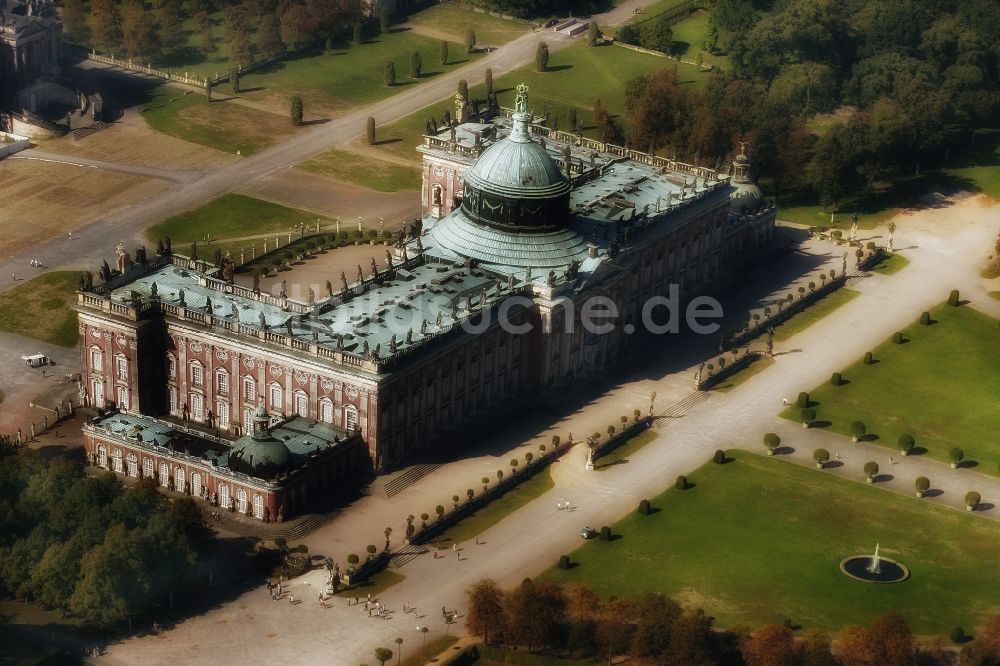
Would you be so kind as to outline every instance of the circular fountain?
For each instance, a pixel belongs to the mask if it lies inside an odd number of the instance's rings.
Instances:
[[[843,573],[850,577],[864,582],[877,583],[898,583],[907,580],[909,576],[909,569],[900,562],[879,556],[879,547],[877,543],[874,555],[859,555],[848,557],[841,561],[840,568]]]

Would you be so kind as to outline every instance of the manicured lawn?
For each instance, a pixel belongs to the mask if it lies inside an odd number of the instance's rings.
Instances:
[[[532,500],[536,499],[555,485],[547,468],[538,472],[531,478],[515,487],[447,530],[433,541],[460,543],[474,538]],[[482,487],[477,487],[475,491],[480,492]]]
[[[774,364],[774,359],[770,357],[765,356],[758,359],[745,368],[715,386],[712,390],[722,392],[727,392],[735,388],[762,371]]]
[[[595,459],[595,470],[599,471],[609,469],[618,464],[627,464],[629,461],[629,457],[633,455],[646,445],[657,439],[658,433],[648,429],[643,431],[631,438],[625,443],[610,452]]]
[[[139,107],[147,123],[154,129],[175,137],[215,148],[224,152],[250,155],[292,135],[295,131],[288,118],[273,114],[265,113],[219,99],[210,103],[203,95],[165,86],[152,90],[150,100]]]
[[[842,375],[849,383],[835,387],[827,382],[810,392],[819,420],[830,422],[829,429],[849,435],[850,424],[856,420],[866,424],[870,439],[894,448],[900,433],[913,434],[917,444],[935,458],[946,459],[952,447],[964,449],[966,461],[977,461],[977,471],[995,475],[1000,457],[1000,411],[996,407],[1000,392],[1000,329],[996,320],[967,306],[955,307],[944,305],[933,310],[930,317],[937,322],[927,327],[916,323],[903,330],[906,343],[900,345],[887,341],[872,351],[877,363],[866,366],[860,361],[842,371]],[[800,409],[790,407],[782,416],[798,421]],[[921,313],[914,313],[915,322]]]
[[[910,263],[907,259],[898,253],[894,253],[883,258],[871,271],[877,273],[888,275],[896,273],[906,267]]]
[[[272,233],[287,232],[289,228],[300,224],[315,225],[317,218],[315,214],[239,194],[226,194],[192,211],[175,216],[146,230],[146,236],[153,243],[164,237],[170,237],[175,251],[186,255],[190,242],[200,241],[208,234],[213,241]]]
[[[489,46],[494,47],[504,44],[526,33],[530,29],[527,25],[456,7],[445,5],[433,5],[406,18],[406,23],[417,28],[422,28],[446,34],[449,38],[459,44],[464,44],[466,30],[471,28],[475,31],[479,48]]]
[[[418,168],[399,165],[394,163],[375,159],[349,152],[335,149],[300,164],[299,168],[371,189],[383,192],[394,192],[404,190],[418,190],[421,184],[421,174]]]
[[[385,569],[375,574],[369,578],[349,588],[343,588],[335,594],[344,597],[351,597],[356,596],[363,597],[370,593],[371,595],[376,596],[392,586],[406,579],[404,576],[391,569]],[[364,553],[358,553],[359,557],[364,557]]]
[[[80,274],[74,271],[57,271],[42,275],[21,283],[12,289],[0,294],[0,330],[19,334],[64,347],[74,347],[78,341],[77,314],[72,308],[75,303]]]
[[[785,341],[831,313],[857,296],[859,292],[842,287],[802,310],[775,327],[775,341]]]
[[[419,35],[410,30],[399,28],[386,35],[379,35],[359,45],[340,43],[329,53],[319,52],[283,61],[244,76],[241,80],[241,97],[267,104],[284,112],[294,94],[302,97],[306,118],[335,116],[355,107],[378,101],[480,57],[481,53],[466,54],[460,41],[449,45],[450,60],[446,66],[441,66],[438,53],[439,40]],[[420,79],[408,78],[410,55],[414,50],[421,54],[422,70]],[[394,63],[397,84],[391,88],[384,84],[384,65],[390,61]]]
[[[998,300],[1000,300],[1000,291],[992,291],[988,292],[989,296]]]
[[[734,461],[723,465],[707,464],[688,477],[696,486],[685,491],[671,489],[651,502],[660,511],[646,516],[633,513],[611,528],[620,538],[609,542],[591,541],[569,556],[580,565],[568,570],[550,569],[543,578],[559,582],[588,582],[600,596],[633,596],[649,591],[661,591],[692,607],[702,607],[722,625],[779,623],[788,618],[801,626],[835,630],[847,624],[864,623],[890,609],[903,613],[916,633],[946,633],[956,626],[971,627],[997,608],[993,591],[1000,582],[1000,570],[988,565],[1000,545],[1000,526],[990,521],[824,474],[819,471],[744,452],[729,452]],[[874,585],[850,580],[839,571],[838,564],[846,556],[871,553],[878,542],[882,555],[901,561],[911,569],[911,579],[897,585]]]
[[[624,90],[628,81],[638,76],[667,67],[677,67],[681,80],[690,85],[702,85],[711,74],[690,65],[613,46],[588,47],[583,40],[551,55],[549,71],[539,74],[532,64],[496,79],[494,86],[501,105],[513,107],[516,86],[523,82],[530,87],[530,105],[538,116],[548,111],[553,119],[558,119],[560,129],[568,129],[568,110],[575,107],[579,119],[585,124],[585,135],[593,136],[592,118],[595,99],[600,98],[604,106],[625,126],[624,109]],[[420,142],[428,117],[440,118],[446,108],[454,113],[453,100],[447,99],[431,105],[379,130],[380,138],[399,140],[379,146],[379,150],[419,162],[419,156],[414,149]],[[485,99],[485,87],[481,85],[470,88],[470,96]]]
[[[694,60],[701,51],[705,64],[712,64],[726,69],[729,65],[729,60],[727,56],[713,55],[708,53],[703,50],[705,39],[708,33],[709,25],[709,12],[702,10],[697,10],[671,26],[673,35],[675,53],[688,60]]]

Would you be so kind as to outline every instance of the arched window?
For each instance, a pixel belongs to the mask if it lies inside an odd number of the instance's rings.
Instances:
[[[178,393],[176,388],[170,387],[168,389],[169,414],[176,415],[179,409],[178,404]]]
[[[95,346],[90,348],[90,361],[91,371],[97,373],[103,373],[103,353],[101,349]]]
[[[253,502],[253,515],[259,519],[263,519],[264,515],[264,506],[263,497],[259,494],[255,494]]]
[[[133,477],[138,477],[138,457],[133,453],[129,453],[126,457],[127,464],[128,476]]]
[[[145,457],[143,461],[143,478],[152,478],[154,474],[154,468],[153,459],[149,457]]]
[[[201,387],[204,383],[204,369],[201,363],[197,361],[192,361],[190,367],[191,382],[193,386]]]
[[[223,484],[219,486],[218,498],[220,507],[228,509],[231,505],[231,500],[229,487]]]
[[[159,479],[161,486],[168,487],[169,479],[169,467],[167,463],[164,462],[160,464]]]
[[[99,408],[104,408],[104,386],[102,380],[98,378],[94,378],[91,383],[91,395],[93,402],[93,406]]]
[[[201,476],[199,472],[194,472],[192,476],[192,494],[197,497],[200,497],[202,493],[202,489]]]
[[[124,355],[125,354],[115,354],[115,373],[116,379],[124,381],[128,380],[128,361]]]
[[[175,489],[179,492],[184,492],[186,485],[186,474],[184,469],[178,466],[175,470]]]
[[[191,418],[198,421],[202,421],[205,417],[204,408],[204,398],[201,394],[193,393],[190,396]]]
[[[173,354],[167,354],[167,379],[172,380],[176,379],[177,369],[177,363],[176,359]]]
[[[271,383],[269,386],[269,405],[271,409],[280,411],[283,410],[283,402],[282,389],[280,385],[276,383]]]
[[[237,489],[237,510],[241,513],[246,513],[248,507],[247,498],[247,492],[242,488]]]
[[[243,398],[244,402],[252,404],[256,403],[256,382],[251,376],[244,376],[243,381]]]
[[[334,419],[334,408],[333,403],[329,398],[325,397],[320,400],[320,416],[321,420],[327,423],[332,423]]]
[[[244,434],[249,435],[253,434],[254,430],[254,409],[246,408],[243,413],[243,424]]]
[[[216,390],[217,394],[225,396],[229,394],[229,377],[228,372],[223,369],[217,369],[215,374],[216,386]]]
[[[104,445],[98,445],[98,466],[104,468],[108,468],[108,459],[107,450]]]
[[[295,392],[295,412],[299,415],[307,418],[309,414],[308,409],[308,395],[303,391],[300,390]]]
[[[123,458],[122,453],[120,449],[115,449],[113,456],[113,467],[114,471],[119,473],[123,473]]]
[[[344,409],[344,428],[349,432],[353,432],[358,426],[358,409],[352,405],[347,405]]]
[[[129,391],[127,387],[123,386],[119,386],[116,388],[117,396],[117,406],[122,410],[127,411],[129,408]]]

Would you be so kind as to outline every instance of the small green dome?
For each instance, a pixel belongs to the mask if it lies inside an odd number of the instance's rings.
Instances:
[[[291,452],[283,442],[273,437],[244,437],[237,441],[229,454],[229,468],[234,471],[244,473],[254,477],[268,479],[287,471],[291,468],[292,460]]]

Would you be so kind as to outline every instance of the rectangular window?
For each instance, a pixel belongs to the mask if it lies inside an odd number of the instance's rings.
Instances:
[[[224,372],[218,372],[216,376],[217,389],[217,393],[221,395],[228,395],[228,374]]]
[[[198,386],[203,386],[203,369],[201,365],[195,364],[191,366],[191,373],[192,381],[193,385]]]
[[[119,380],[128,380],[128,363],[126,358],[120,357],[116,357],[116,375]]]
[[[248,377],[244,379],[243,387],[244,401],[250,403],[254,403],[256,399],[255,382],[250,378]]]
[[[191,394],[190,398],[191,414],[192,418],[199,421],[204,420],[204,400],[202,395],[198,394]]]
[[[117,389],[117,400],[119,408],[123,410],[128,410],[128,399],[129,395],[128,390],[126,387],[119,386]]]
[[[178,410],[178,397],[177,390],[173,388],[168,389],[169,411],[170,414],[175,415]]]
[[[250,409],[245,409],[243,415],[243,426],[245,435],[249,435],[253,433],[254,423],[253,418],[254,410]]]
[[[328,401],[323,401],[321,404],[321,420],[328,423],[333,423],[333,406],[332,402]]]
[[[282,401],[281,388],[278,386],[272,386],[270,390],[270,405],[272,409],[281,410],[282,408]]]
[[[98,373],[102,372],[102,351],[94,349],[96,350],[91,350],[90,356],[91,370]]]
[[[176,360],[172,357],[168,356],[167,365],[167,375],[168,379],[172,379],[176,377]]]
[[[304,417],[308,417],[308,397],[304,394],[296,394],[295,399],[295,406],[297,414]]]
[[[229,404],[223,400],[216,403],[216,411],[218,422],[218,428],[228,430],[230,423],[230,411]]]

